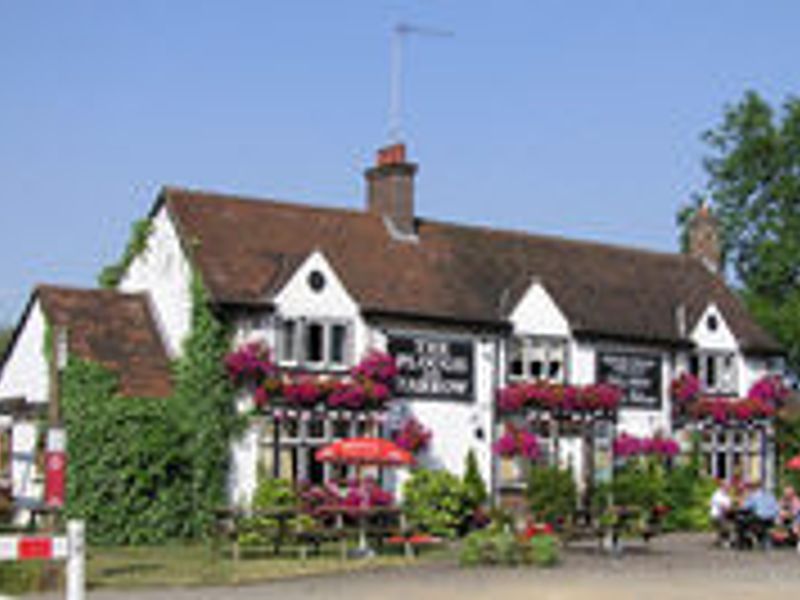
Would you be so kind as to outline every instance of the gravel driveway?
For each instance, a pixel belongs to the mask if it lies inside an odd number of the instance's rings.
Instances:
[[[530,568],[498,568],[464,569],[448,564],[422,565],[410,568],[377,570],[347,575],[335,575],[232,588],[207,588],[93,592],[88,595],[91,600],[203,600],[220,599],[243,600],[277,599],[284,600],[436,600],[450,598],[461,600],[511,600],[535,598],[545,600],[611,600],[724,599],[765,598],[776,600],[800,598],[800,556],[793,550],[776,550],[769,552],[738,552],[714,549],[709,546],[709,536],[675,535],[653,541],[648,549],[631,545],[620,559],[598,553],[595,547],[590,545],[571,548],[566,554],[562,566],[549,570]]]

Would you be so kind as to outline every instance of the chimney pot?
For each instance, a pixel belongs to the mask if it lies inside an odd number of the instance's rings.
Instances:
[[[376,165],[381,166],[406,163],[406,149],[404,143],[399,143],[379,149],[377,153]]]

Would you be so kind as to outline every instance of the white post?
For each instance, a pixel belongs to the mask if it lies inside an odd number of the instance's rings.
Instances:
[[[85,600],[85,526],[83,521],[72,520],[67,523],[67,538],[68,554],[66,568],[66,593],[67,600]]]

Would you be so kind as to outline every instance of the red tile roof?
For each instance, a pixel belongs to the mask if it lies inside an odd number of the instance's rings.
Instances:
[[[168,397],[172,390],[170,363],[151,313],[146,296],[142,294],[126,294],[109,290],[91,290],[39,285],[34,296],[40,300],[43,311],[50,327],[66,327],[69,351],[82,359],[96,361],[118,374],[121,394],[132,397]]]
[[[161,197],[177,225],[182,241],[217,303],[269,302],[302,261],[315,249],[323,252],[363,311],[472,322],[503,324],[534,278],[538,278],[565,314],[575,334],[679,344],[687,342],[679,330],[677,314],[684,306],[687,327],[692,327],[710,301],[716,303],[745,351],[777,353],[781,347],[752,320],[738,299],[719,278],[688,256],[479,227],[457,225],[417,219],[417,242],[393,240],[381,218],[363,211],[325,208],[168,188]]]

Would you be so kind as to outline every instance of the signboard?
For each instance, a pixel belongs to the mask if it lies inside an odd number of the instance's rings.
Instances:
[[[661,356],[656,354],[613,352],[597,352],[597,381],[612,384],[620,388],[624,394],[621,406],[658,410],[661,406]]]
[[[66,466],[66,435],[64,429],[53,429],[48,430],[47,445],[45,456],[45,504],[49,507],[59,508],[64,507]]]
[[[416,398],[435,398],[471,401],[473,397],[473,343],[469,341],[432,337],[405,335],[390,336],[388,344],[388,351],[395,359],[398,370],[395,386],[395,392],[398,396]]]

